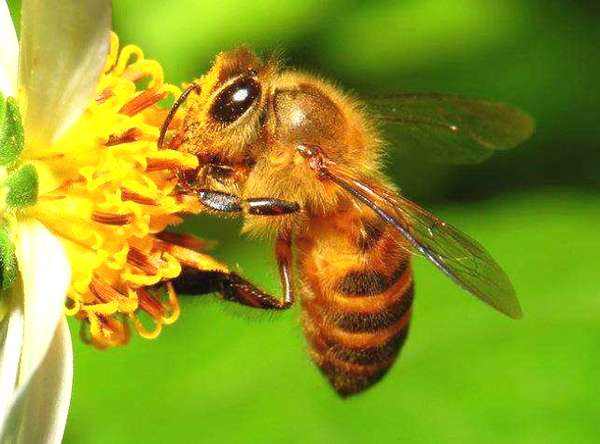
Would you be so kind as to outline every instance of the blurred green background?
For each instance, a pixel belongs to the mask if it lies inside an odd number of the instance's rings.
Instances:
[[[135,338],[126,348],[100,352],[75,341],[75,387],[65,443],[265,442],[548,443],[599,442],[600,378],[600,111],[600,8],[592,2],[571,0],[416,0],[402,1],[317,0],[119,1],[114,3],[114,26],[122,41],[139,44],[149,56],[163,63],[168,80],[181,83],[205,72],[216,52],[246,43],[260,51],[283,50],[288,64],[322,74],[359,94],[400,91],[444,91],[505,101],[529,111],[537,120],[537,134],[518,150],[499,154],[483,165],[449,168],[395,152],[388,171],[407,194],[485,244],[513,279],[526,315],[520,322],[506,319],[471,298],[423,260],[416,259],[417,295],[412,332],[397,364],[382,382],[362,395],[345,401],[339,400],[307,357],[297,309],[276,317],[257,316],[225,305],[214,297],[182,298],[182,318],[153,342]],[[182,228],[220,242],[213,253],[272,291],[278,291],[270,244],[238,237],[239,223],[200,217],[188,220]]]

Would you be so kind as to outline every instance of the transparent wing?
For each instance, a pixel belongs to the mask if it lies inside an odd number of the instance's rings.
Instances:
[[[502,103],[463,98],[459,96],[432,93],[428,94],[404,94],[368,99],[366,101],[374,117],[388,127],[390,133],[399,148],[409,153],[418,153],[436,161],[458,164],[478,163],[492,155],[494,151],[514,148],[530,137],[534,130],[534,122],[532,118],[518,109]]]
[[[510,280],[503,270],[478,242],[410,201],[383,187],[354,178],[334,165],[329,164],[326,173],[329,178],[351,194],[355,199],[371,208],[380,218],[397,229],[408,242],[412,251],[425,257],[459,285],[475,296],[501,312],[513,318],[520,318],[522,314],[521,308]]]
[[[396,197],[396,211],[406,223],[408,231],[417,250],[427,258],[462,287],[491,306],[513,318],[518,318],[523,315],[513,287],[507,275],[484,248],[477,241],[410,201],[402,197]]]
[[[19,92],[21,103],[24,108],[24,120],[28,145],[51,142],[78,118],[93,97],[95,86],[105,62],[108,51],[111,25],[111,2],[107,0],[23,0],[21,20],[21,46],[19,70]]]

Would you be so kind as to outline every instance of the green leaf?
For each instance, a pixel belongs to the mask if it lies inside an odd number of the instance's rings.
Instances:
[[[18,271],[14,245],[11,240],[9,233],[5,226],[0,229],[0,287],[3,291],[9,289],[13,284],[17,277]]]
[[[37,201],[38,191],[38,176],[34,166],[32,165],[25,165],[8,177],[5,184],[8,189],[8,192],[6,198],[6,202],[9,207],[18,208],[33,205]]]
[[[20,33],[21,10],[21,0],[8,0],[7,2],[12,19],[14,26],[18,37]]]
[[[0,94],[0,165],[8,165],[13,163],[19,158],[24,146],[24,133],[20,114],[17,103],[14,98],[10,97],[6,99]]]

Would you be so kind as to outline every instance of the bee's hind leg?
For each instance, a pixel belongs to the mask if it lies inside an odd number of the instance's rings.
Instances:
[[[205,271],[189,268],[185,268],[179,277],[172,281],[175,289],[178,293],[197,295],[218,292],[226,301],[231,301],[254,308],[270,310],[284,310],[290,308],[294,302],[293,286],[291,272],[291,240],[289,236],[278,236],[275,248],[283,292],[283,299],[276,298],[260,289],[244,278],[233,272]]]
[[[201,295],[216,292],[220,294],[224,300],[235,302],[247,306],[260,309],[271,310],[282,310],[290,308],[293,303],[293,298],[286,297],[282,300],[275,297],[263,291],[247,280],[233,272],[227,273],[215,271],[202,271],[188,268],[183,270],[182,274],[173,281],[174,289],[179,293],[195,295]]]

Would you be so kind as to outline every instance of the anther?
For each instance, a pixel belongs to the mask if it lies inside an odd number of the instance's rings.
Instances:
[[[137,248],[133,247],[130,247],[128,253],[127,258],[127,262],[137,267],[147,274],[150,275],[155,275],[158,273],[161,261],[160,258],[154,258],[146,254]]]
[[[99,223],[109,225],[115,225],[119,226],[131,224],[135,219],[134,213],[121,214],[117,214],[98,211],[94,211],[92,214],[92,220]]]
[[[125,104],[119,111],[119,113],[127,115],[132,116],[155,104],[161,100],[167,97],[167,92],[161,92],[155,89],[150,89],[143,92]]]
[[[120,135],[111,134],[105,144],[107,147],[121,144],[134,142],[140,139],[143,135],[140,129],[136,128],[130,128]]]
[[[98,104],[102,104],[103,103],[111,97],[114,96],[114,92],[111,89],[107,88],[97,95],[95,99]]]
[[[126,188],[121,188],[121,197],[123,201],[132,201],[142,205],[157,206],[159,203],[154,199],[142,195]]]
[[[161,232],[156,235],[157,238],[163,241],[186,248],[191,250],[198,251],[202,251],[207,249],[215,243],[208,242],[195,236],[188,234],[184,234],[168,232]]]
[[[105,303],[120,300],[126,297],[111,286],[103,281],[97,278],[93,278],[89,285],[91,292],[101,301]]]
[[[139,307],[146,312],[156,320],[160,319],[165,315],[165,310],[161,303],[155,299],[152,295],[143,288],[137,289],[139,303]]]

